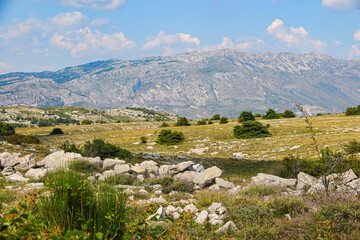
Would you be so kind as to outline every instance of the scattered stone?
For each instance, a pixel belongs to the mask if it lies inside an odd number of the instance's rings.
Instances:
[[[36,165],[35,156],[32,154],[31,154],[21,158],[16,159],[18,160],[19,164],[15,166],[14,167],[15,170],[23,171],[27,171],[28,170]]]
[[[158,195],[162,194],[162,190],[158,190],[154,191],[154,194]]]
[[[36,163],[37,166],[40,167],[44,166],[46,168],[50,171],[69,167],[68,166],[68,164],[76,160],[83,160],[83,157],[79,154],[70,152],[66,152],[66,153],[62,150],[53,153],[45,157],[43,160]]]
[[[211,185],[208,189],[208,190],[213,191],[219,191],[221,189],[219,185],[218,184],[215,184]]]
[[[192,171],[184,171],[186,172],[179,173],[175,175],[174,176],[175,179],[179,179],[184,181],[193,182],[194,177],[199,173]]]
[[[348,185],[348,186],[355,190],[359,190],[360,188],[360,179],[356,179],[346,184]]]
[[[240,230],[236,227],[236,226],[232,221],[228,221],[228,222],[216,231],[216,233],[221,233],[229,231],[236,232]]]
[[[327,177],[330,182],[332,182],[340,184],[345,184],[352,181],[352,180],[357,179],[357,177],[355,173],[354,173],[352,169],[351,169],[346,172],[340,174],[334,173],[328,176]]]
[[[32,178],[36,180],[39,180],[46,176],[47,170],[44,168],[38,168],[36,169],[31,169],[26,172],[25,175],[26,178]]]
[[[215,181],[215,183],[219,185],[219,187],[224,188],[233,188],[235,187],[233,183],[228,181],[226,181],[220,178],[216,178]]]
[[[134,196],[129,196],[128,199],[130,201],[134,201]]]
[[[104,176],[102,177],[100,177],[99,180],[104,180],[108,178],[116,175],[116,171],[114,170],[108,170],[104,171],[102,175]]]
[[[173,219],[175,219],[175,220],[179,218],[180,218],[180,214],[177,212],[173,212],[172,215]]]
[[[215,178],[221,176],[222,172],[218,167],[214,166],[212,167],[207,169],[203,172],[199,173],[194,177],[193,182],[203,188],[204,187],[210,185],[214,182]]]
[[[166,214],[165,210],[161,205],[160,207],[155,214],[151,215],[148,219],[149,220],[153,219],[155,216],[156,220],[162,219],[165,219],[166,218]]]
[[[303,190],[307,188],[307,189],[313,187],[311,186],[315,186],[318,182],[318,180],[314,177],[305,173],[301,172],[297,175],[297,178],[298,180],[296,188],[300,190]]]
[[[165,200],[167,199],[165,199],[161,196],[157,197],[159,198],[151,198],[147,200],[147,203],[150,203],[148,204],[153,203],[160,203],[160,204],[168,202]]]
[[[143,182],[144,180],[144,175],[140,174],[142,175],[138,175],[137,178],[140,182]]]
[[[190,161],[186,161],[188,162],[183,162],[176,165],[176,171],[181,172],[185,170],[190,169],[194,164],[194,162]]]
[[[229,190],[228,191],[229,194],[234,195],[238,194],[241,190],[241,185],[240,187],[239,185]]]
[[[112,167],[116,165],[120,165],[125,164],[125,161],[123,160],[114,159],[106,158],[103,162],[103,168],[108,168]]]
[[[258,173],[256,177],[252,177],[251,179],[251,183],[255,185],[264,186],[268,186],[277,187],[275,186],[284,187],[291,187],[296,185],[296,179],[287,179],[279,177],[272,175],[262,173]]]
[[[136,174],[141,174],[145,172],[145,170],[142,166],[138,165],[134,165],[136,166],[132,166],[130,171],[135,173]]]
[[[24,183],[30,180],[28,179],[30,178],[24,178],[20,173],[16,173],[5,177],[8,181],[15,182],[19,182]]]
[[[204,167],[200,164],[196,164],[192,166],[193,171],[199,172],[203,172],[204,171]]]
[[[171,170],[175,167],[171,165],[161,165],[159,168],[159,176],[161,177],[172,176],[175,172]]]
[[[149,172],[155,173],[156,174],[158,173],[158,169],[159,169],[157,165],[158,165],[157,163],[151,160],[149,161],[145,161],[140,164],[140,166]]]
[[[290,222],[292,220],[291,216],[288,214],[286,214],[285,216]]]
[[[127,164],[124,164],[120,165],[115,165],[114,170],[116,175],[117,173],[118,175],[121,174],[128,173],[130,170],[130,166]]]
[[[199,211],[195,205],[193,204],[189,204],[185,206],[183,210],[186,211],[190,212],[195,213]]]
[[[196,217],[195,222],[202,225],[208,218],[208,212],[206,210],[202,210],[204,211],[201,211],[199,215]]]
[[[212,214],[217,214],[222,215],[226,213],[226,209],[223,204],[219,203],[212,203],[212,204],[208,209],[208,211]]]

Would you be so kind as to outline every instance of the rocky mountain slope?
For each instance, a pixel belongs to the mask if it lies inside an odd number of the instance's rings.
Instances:
[[[23,73],[12,73],[0,75],[0,105],[4,106],[21,104],[40,107],[57,106],[79,106],[101,108],[143,107],[170,112],[195,118],[199,118],[209,116],[215,113],[235,117],[243,110],[251,110],[255,112],[265,112],[269,107],[280,111],[294,107],[295,102],[299,103],[312,112],[336,112],[343,111],[347,107],[359,104],[360,94],[360,60],[342,60],[315,53],[299,54],[266,52],[259,54],[244,53],[236,50],[227,49],[205,52],[194,52],[165,57],[151,57],[133,61],[111,60],[94,62],[78,66],[65,68],[55,72]]]

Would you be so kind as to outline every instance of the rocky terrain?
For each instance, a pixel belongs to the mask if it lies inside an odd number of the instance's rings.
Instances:
[[[266,52],[258,54],[252,54],[228,49],[205,52],[194,52],[166,57],[151,57],[132,61],[114,60],[100,61],[78,66],[65,68],[55,72],[23,73],[8,73],[0,76],[0,105],[5,106],[22,104],[39,107],[60,106],[80,106],[107,109],[111,108],[144,107],[173,113],[194,118],[208,117],[216,113],[233,117],[237,117],[238,113],[244,110],[251,110],[255,112],[265,112],[269,107],[280,111],[293,108],[295,102],[300,103],[310,112],[316,113],[339,112],[343,111],[349,106],[356,106],[360,97],[360,62],[356,60],[342,60],[315,53],[299,54]]]

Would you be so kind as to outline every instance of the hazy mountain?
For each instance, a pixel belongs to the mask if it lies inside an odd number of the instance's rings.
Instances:
[[[278,110],[283,110],[294,107],[294,102],[304,105],[314,112],[334,112],[343,111],[347,107],[359,104],[360,98],[360,60],[342,60],[315,53],[299,54],[266,52],[259,54],[252,54],[228,49],[205,52],[195,52],[165,57],[151,57],[133,61],[111,60],[94,62],[78,66],[65,68],[55,72],[23,73],[12,73],[0,75],[0,106],[23,104],[36,107],[68,105],[101,108],[143,107],[170,112],[195,118],[209,116],[215,113],[234,117],[244,110],[251,110],[255,112],[263,112],[270,108]]]

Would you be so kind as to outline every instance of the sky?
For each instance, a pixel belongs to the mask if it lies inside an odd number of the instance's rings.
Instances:
[[[137,59],[150,56],[164,56],[193,51],[206,51],[227,48],[234,48],[245,52],[258,53],[266,51],[299,53],[316,52],[343,59],[360,59],[360,0],[0,0],[0,74],[21,71],[34,72],[50,70],[55,71],[65,67],[114,58],[124,60]]]

